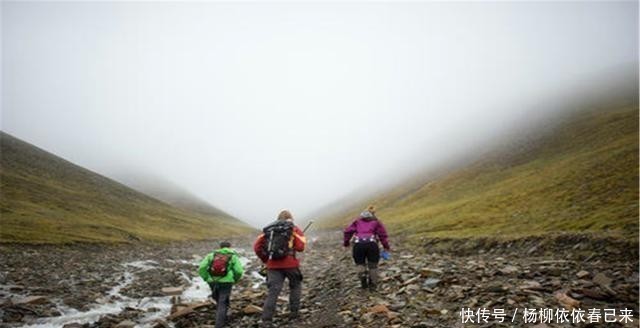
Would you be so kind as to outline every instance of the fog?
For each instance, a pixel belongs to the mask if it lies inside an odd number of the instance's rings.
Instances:
[[[596,87],[609,79],[607,74],[638,65],[638,2],[569,2],[341,3],[101,2],[2,2],[2,130],[84,167],[123,182],[136,173],[161,177],[251,224],[260,225],[271,220],[285,207],[299,219],[365,186],[388,185],[406,173],[451,158],[480,145],[522,118],[543,116],[562,108],[562,96],[586,83]],[[547,104],[558,99],[557,107]]]

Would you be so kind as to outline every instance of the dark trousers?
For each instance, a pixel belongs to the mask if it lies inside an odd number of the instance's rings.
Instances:
[[[216,313],[215,328],[220,328],[224,327],[230,302],[230,296],[233,284],[231,283],[211,283],[210,285],[212,292],[212,297],[216,303]]]
[[[359,268],[359,274],[362,288],[368,287],[374,289],[378,283],[379,278],[378,275],[378,263],[380,259],[380,250],[376,242],[362,242],[358,243],[355,243],[353,247],[353,258],[356,264]]]
[[[289,309],[291,313],[298,313],[300,305],[303,276],[297,267],[292,269],[269,269],[267,272],[267,278],[268,294],[263,307],[262,320],[265,321],[272,321],[275,312],[277,299],[283,287],[285,278],[289,280],[290,295],[289,296]]]

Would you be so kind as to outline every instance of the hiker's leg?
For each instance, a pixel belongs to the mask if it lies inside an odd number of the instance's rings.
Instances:
[[[225,325],[227,312],[229,306],[231,289],[232,289],[232,284],[228,283],[219,283],[216,288],[217,292],[217,296],[216,303],[217,301],[215,328],[221,328]]]
[[[263,307],[262,318],[263,322],[266,321],[272,321],[275,311],[277,299],[280,292],[283,287],[283,283],[285,278],[285,275],[282,270],[276,270],[268,269],[267,272],[267,279],[268,293]]]
[[[367,267],[365,264],[359,264],[361,265],[357,265],[358,269],[358,276],[360,280],[361,284],[361,288],[367,288],[368,285],[367,276],[368,278]]]
[[[302,283],[303,277],[299,269],[293,269],[287,271],[287,277],[289,280],[289,287],[290,291],[289,300],[289,309],[292,317],[297,317],[299,312],[300,306],[301,295],[302,287]]]
[[[379,279],[378,267],[378,263],[369,262],[368,264],[369,272],[369,276],[370,282],[369,287],[373,288],[374,290],[377,285],[378,285]]]
[[[214,283],[209,283],[209,286],[211,290],[211,296],[213,300],[217,303],[217,295],[216,284]]]
[[[367,287],[367,278],[366,257],[366,250],[363,243],[355,243],[353,247],[353,257],[356,264],[358,268],[358,274],[361,284],[362,289]]]
[[[375,289],[378,283],[378,265],[380,257],[380,252],[379,248],[377,244],[372,242],[368,245],[367,258],[367,265],[369,270],[368,275],[369,281],[369,285],[370,289]]]

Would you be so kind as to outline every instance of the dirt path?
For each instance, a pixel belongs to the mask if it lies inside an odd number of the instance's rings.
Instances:
[[[547,313],[576,307],[587,311],[597,309],[601,314],[600,321],[590,326],[603,326],[605,310],[615,310],[614,323],[606,323],[607,327],[638,327],[638,255],[622,245],[600,241],[576,240],[569,249],[546,240],[511,244],[482,243],[460,244],[426,244],[422,249],[410,248],[396,237],[391,260],[382,262],[380,268],[382,284],[377,292],[361,291],[350,253],[341,247],[339,233],[310,235],[308,249],[302,257],[304,279],[301,318],[291,323],[286,318],[287,288],[282,292],[275,321],[279,327],[451,327],[461,326],[496,327],[581,327],[587,324],[559,323],[555,316],[547,322]],[[107,327],[133,325],[141,327],[205,327],[213,325],[214,305],[208,301],[208,291],[196,275],[198,259],[209,252],[214,242],[199,242],[168,245],[130,245],[126,247],[65,246],[59,247],[3,246],[0,264],[0,327],[19,327],[37,323],[42,327]],[[260,311],[267,289],[255,272],[259,267],[258,261],[246,247],[241,253],[245,257],[247,275],[233,290],[230,327],[258,327]],[[162,294],[161,288],[171,286],[183,286],[182,305],[172,307],[170,299]],[[462,309],[490,311],[484,323],[482,313],[463,324]],[[536,323],[525,322],[524,309],[536,312]],[[633,322],[620,323],[623,309],[631,310]],[[41,263],[50,263],[44,279],[40,273]],[[234,241],[234,245],[251,245],[249,238]],[[504,310],[505,322],[498,322],[499,314],[496,310]],[[545,314],[544,320],[537,313]]]

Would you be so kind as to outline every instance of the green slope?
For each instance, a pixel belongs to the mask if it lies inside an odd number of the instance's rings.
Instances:
[[[218,217],[177,208],[133,190],[121,184],[78,166],[0,131],[0,242],[37,243],[96,242],[122,242],[136,240],[161,241],[197,239],[205,239],[249,232],[251,228],[242,222],[225,216]]]
[[[379,215],[393,232],[406,234],[412,237],[485,237],[493,236],[509,238],[543,234],[551,232],[604,232],[609,235],[632,239],[638,239],[638,106],[606,110],[581,111],[565,118],[541,137],[524,139],[506,149],[500,149],[461,169],[454,170],[433,179],[421,178],[400,186],[366,202],[355,205],[349,213],[342,213],[325,219],[322,225],[328,228],[343,227],[367,202],[375,203],[380,209]]]

